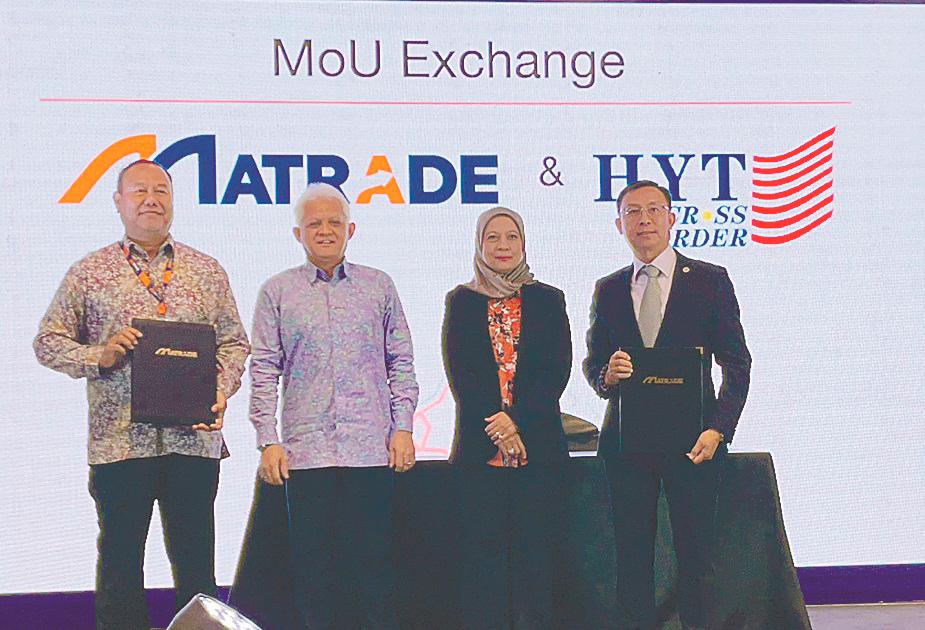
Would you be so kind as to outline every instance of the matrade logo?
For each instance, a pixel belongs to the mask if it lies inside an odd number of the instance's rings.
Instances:
[[[746,153],[672,153],[595,155],[599,168],[599,194],[596,202],[613,202],[621,186],[642,179],[666,182],[674,200],[672,207],[677,219],[673,233],[673,246],[684,248],[723,247],[745,247],[749,242],[764,245],[782,245],[799,239],[815,231],[833,217],[835,199],[833,165],[835,126],[808,139],[799,141],[790,147],[782,147],[782,152],[752,156],[749,168]],[[685,196],[687,179],[715,175],[715,195],[706,200],[690,199]],[[751,176],[751,187],[746,191],[736,189],[732,182],[746,173]],[[742,197],[751,197],[752,204],[743,203]]]
[[[59,204],[78,204],[120,160],[130,157],[152,159],[168,169],[183,158],[195,158],[198,164],[198,202],[204,205],[233,205],[242,199],[262,205],[291,204],[290,185],[295,176],[306,183],[325,182],[343,190],[342,186],[358,178],[347,158],[334,154],[239,154],[226,162],[234,165],[228,178],[219,182],[216,135],[207,134],[185,137],[171,144],[152,157],[157,150],[157,138],[154,133],[121,138],[98,154],[59,199]],[[392,165],[395,158],[384,154],[376,154],[363,161],[366,183],[377,183],[365,186],[353,200],[357,204],[370,204],[375,200],[393,204],[439,204],[450,200],[464,204],[498,204],[497,180],[498,156],[493,154],[446,156],[431,154],[403,155],[407,168],[407,180],[399,182]]]

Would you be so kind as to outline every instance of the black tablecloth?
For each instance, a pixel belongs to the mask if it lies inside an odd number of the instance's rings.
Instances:
[[[784,529],[772,459],[768,453],[737,453],[728,455],[719,500],[718,536],[715,547],[717,601],[712,616],[714,627],[725,629],[811,629]],[[397,477],[395,498],[397,602],[402,628],[451,629],[458,626],[458,611],[455,603],[458,527],[451,466],[442,462],[420,462],[413,470]],[[623,616],[616,603],[615,562],[612,521],[602,461],[595,457],[572,458],[569,467],[569,520],[564,549],[572,561],[567,568],[569,618],[576,628],[620,628]],[[289,576],[287,523],[283,488],[257,482],[247,530],[229,602],[267,630],[286,630],[297,628]],[[656,557],[656,576],[660,617],[665,619],[664,628],[679,628],[674,591],[676,567],[664,496],[660,502]]]

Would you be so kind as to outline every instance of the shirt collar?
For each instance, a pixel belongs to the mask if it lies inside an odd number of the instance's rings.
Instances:
[[[637,279],[642,268],[648,264],[654,266],[666,277],[670,279],[673,275],[677,260],[677,253],[672,247],[667,247],[650,263],[645,263],[634,256],[633,263],[633,280]]]
[[[119,243],[128,246],[133,255],[146,259],[148,258],[147,252],[140,246],[129,238],[126,233],[124,234]],[[163,254],[168,254],[175,251],[175,242],[171,234],[168,233],[166,240],[161,246],[155,258]]]
[[[328,282],[335,278],[339,280],[348,279],[353,265],[345,260],[336,267],[333,272],[332,277],[328,277],[327,273],[323,270],[315,265],[310,260],[306,260],[305,266],[310,276],[310,282],[314,284],[319,281],[324,282]]]

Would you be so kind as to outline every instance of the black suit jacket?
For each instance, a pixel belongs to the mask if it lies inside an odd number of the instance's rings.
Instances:
[[[740,312],[731,281],[723,267],[685,257],[679,253],[664,316],[655,347],[704,347],[704,426],[722,432],[727,442],[732,440],[749,389],[751,360],[740,321]],[[633,266],[631,265],[597,281],[591,309],[591,322],[587,337],[588,355],[583,364],[585,377],[600,396],[609,400],[616,395],[619,385],[607,389],[603,382],[603,370],[613,352],[622,347],[643,347],[643,343],[634,312],[630,289]],[[618,443],[614,427],[618,426],[612,401],[608,404],[601,436],[601,453],[612,452]],[[723,380],[718,396],[714,390],[711,372],[713,358],[723,369]]]
[[[530,464],[564,460],[569,456],[561,420],[559,399],[569,379],[572,358],[570,330],[562,290],[537,282],[521,287],[522,309],[521,332],[513,391],[514,404],[509,414],[518,426]],[[456,402],[456,430],[450,461],[457,464],[484,465],[496,454],[497,449],[485,433],[486,418],[502,410],[497,367],[489,338],[487,309],[489,298],[460,285],[447,295],[442,339],[443,359],[449,385]]]

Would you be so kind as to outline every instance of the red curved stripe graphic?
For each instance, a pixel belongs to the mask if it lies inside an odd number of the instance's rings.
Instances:
[[[829,211],[811,223],[796,231],[781,235],[775,236],[765,236],[754,234],[751,235],[752,241],[761,244],[766,244],[773,245],[786,243],[801,237],[802,236],[818,227],[832,217],[833,210]]]
[[[814,214],[826,206],[834,201],[834,195],[830,195],[806,210],[790,217],[778,220],[767,221],[759,219],[752,219],[752,227],[763,229],[777,229],[787,227],[796,223]]]
[[[833,148],[833,141],[829,141],[812,152],[794,162],[771,168],[763,168],[757,167],[753,168],[753,173],[757,175],[760,174],[776,174],[785,172],[797,167],[811,160],[821,154]]]
[[[771,180],[767,180],[753,179],[753,184],[757,186],[776,186],[790,183],[828,162],[832,160],[832,154],[830,153],[811,165],[803,169],[798,172],[783,178]]]
[[[449,392],[449,386],[444,386],[436,399],[424,407],[413,414],[413,419],[415,423],[424,427],[423,435],[419,443],[415,443],[417,455],[437,455],[446,458],[449,454],[448,450],[441,448],[437,448],[429,446],[429,442],[433,427],[433,424],[428,416],[429,412],[441,405],[447,397]]]
[[[816,175],[810,179],[798,185],[788,189],[774,193],[769,193],[753,192],[752,196],[756,199],[767,200],[776,200],[788,197],[805,189],[827,176],[833,173],[833,169],[830,165],[830,167]]]
[[[752,206],[753,211],[762,214],[781,214],[798,207],[818,196],[824,192],[832,188],[832,181],[831,179],[814,190],[800,198],[782,206],[770,207],[772,206]]]
[[[781,161],[792,157],[805,150],[814,144],[833,135],[836,128],[833,127],[823,132],[796,148],[790,151],[780,155],[764,157],[760,156],[754,156],[755,162],[767,163]]]

